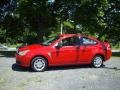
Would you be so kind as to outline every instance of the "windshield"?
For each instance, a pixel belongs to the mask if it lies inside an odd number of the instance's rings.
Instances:
[[[48,46],[52,44],[54,42],[60,38],[60,36],[54,36],[56,37],[52,37],[47,40],[46,41],[41,44],[47,46]]]

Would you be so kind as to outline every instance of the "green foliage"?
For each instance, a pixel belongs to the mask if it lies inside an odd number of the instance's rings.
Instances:
[[[60,24],[63,23],[63,28],[65,33],[80,33],[88,35],[91,35],[102,40],[106,40],[106,39],[114,44],[119,43],[120,39],[120,1],[118,0],[56,0],[52,3],[48,3],[48,0],[17,0],[17,7],[14,12],[9,15],[6,16],[5,21],[1,23],[0,28],[0,37],[1,41],[0,42],[17,43],[34,43],[41,42],[47,38],[55,35],[60,33]]]
[[[6,30],[3,30],[1,27],[0,29],[0,37],[1,43],[4,43],[5,41],[6,36],[5,38]]]
[[[71,23],[67,21],[65,21],[64,24],[64,26],[68,27],[72,29],[74,29],[74,25]]]

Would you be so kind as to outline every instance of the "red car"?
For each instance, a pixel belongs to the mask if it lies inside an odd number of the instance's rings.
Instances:
[[[106,42],[102,42],[92,37],[88,36],[86,36],[78,34],[63,34],[55,37],[51,38],[43,43],[41,44],[36,44],[25,46],[18,48],[17,52],[16,53],[16,63],[21,66],[27,67],[31,67],[34,71],[43,71],[49,66],[59,66],[70,65],[87,64],[91,64],[93,67],[98,68],[102,66],[103,62],[104,62],[110,59],[111,55],[111,51],[110,44]]]

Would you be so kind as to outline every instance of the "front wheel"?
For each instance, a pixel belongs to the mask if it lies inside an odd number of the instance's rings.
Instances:
[[[41,57],[36,57],[32,60],[31,65],[32,70],[37,71],[35,72],[40,72],[45,70],[47,67],[47,60],[45,58]]]
[[[92,62],[92,66],[96,68],[98,68],[102,66],[103,64],[103,57],[99,55],[98,55],[94,57]]]

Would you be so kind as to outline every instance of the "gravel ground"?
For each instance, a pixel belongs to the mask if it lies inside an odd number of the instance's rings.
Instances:
[[[0,57],[0,90],[120,90],[120,58],[118,57],[112,57],[110,61],[105,62],[105,67],[101,68],[91,68],[87,65],[74,66],[60,67],[52,67],[48,68],[45,72],[33,72],[27,68],[22,68],[16,65],[15,62],[15,58],[5,57]]]

